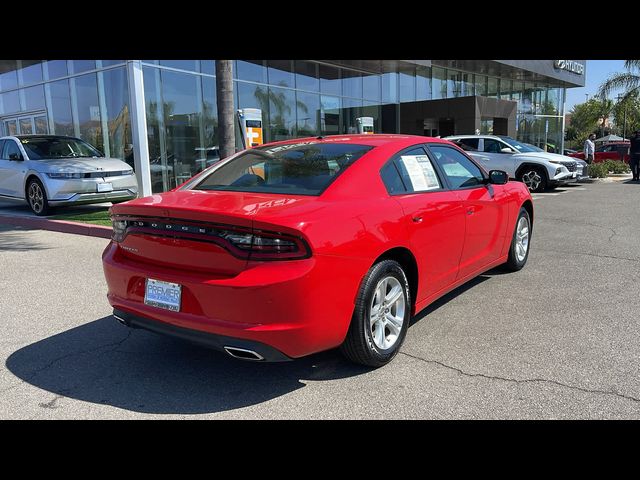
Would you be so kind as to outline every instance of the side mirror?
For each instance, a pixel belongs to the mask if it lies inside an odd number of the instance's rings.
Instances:
[[[489,183],[491,184],[502,185],[507,183],[509,178],[507,173],[505,171],[497,170],[491,170],[489,173]]]
[[[21,154],[17,153],[13,153],[9,154],[9,160],[12,161],[22,161],[23,159]]]
[[[500,150],[501,153],[514,153],[512,149],[508,147],[505,147]]]

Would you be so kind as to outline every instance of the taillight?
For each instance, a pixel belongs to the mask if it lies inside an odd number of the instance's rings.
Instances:
[[[127,221],[112,219],[112,223],[113,229],[112,239],[116,242],[121,242],[123,239],[126,232],[127,225]]]
[[[206,224],[182,223],[178,221],[172,221],[168,222],[164,219],[153,220],[146,218],[129,219],[125,220],[116,217],[112,219],[113,229],[112,239],[116,242],[122,242],[129,233],[147,234],[211,242],[221,246],[237,257],[249,260],[286,260],[307,258],[311,256],[310,248],[302,238],[282,233],[260,230],[251,230],[238,227]]]
[[[250,233],[228,230],[220,232],[220,237],[228,241],[235,247],[247,253],[247,258],[254,260],[270,260],[287,259],[306,258],[310,256],[310,250],[306,244],[302,239],[284,234],[261,231]]]

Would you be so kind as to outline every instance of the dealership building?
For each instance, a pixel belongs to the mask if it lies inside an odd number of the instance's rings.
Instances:
[[[481,133],[505,135],[545,148],[563,149],[563,140],[566,88],[585,86],[585,61],[561,60],[234,60],[233,65],[235,109],[259,109],[264,142],[307,136],[357,133],[363,118],[372,118],[374,133],[400,133],[434,136]],[[0,60],[0,135],[45,133],[76,136],[88,141],[109,156],[123,159],[134,167],[143,194],[170,190],[217,159],[218,131],[214,60]],[[237,148],[243,148],[238,125]]]

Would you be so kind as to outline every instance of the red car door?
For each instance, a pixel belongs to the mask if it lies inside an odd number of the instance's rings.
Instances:
[[[458,150],[450,146],[431,144],[429,149],[453,193],[457,195],[464,211],[466,221],[465,238],[457,276],[458,279],[471,275],[498,258],[502,251],[507,223],[506,212],[501,200],[505,200],[502,187],[485,184],[483,175],[480,168],[470,159]]]
[[[404,213],[402,221],[407,230],[409,244],[418,264],[419,281],[418,302],[445,288],[454,282],[457,275],[459,262],[464,242],[465,216],[462,203],[455,193],[448,190],[422,147],[411,147],[392,158],[381,170],[381,174],[388,191],[400,204]]]

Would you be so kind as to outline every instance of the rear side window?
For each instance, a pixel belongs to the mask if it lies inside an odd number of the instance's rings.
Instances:
[[[434,169],[430,159],[423,148],[419,147],[401,153],[397,155],[389,162],[384,166],[380,173],[387,190],[390,194],[405,193],[414,193],[425,192],[442,188],[442,185],[435,170]]]
[[[393,162],[388,162],[382,169],[380,173],[382,180],[386,187],[389,194],[394,194],[406,192],[406,189],[403,183],[399,173],[396,167]]]
[[[2,153],[3,153],[3,149],[5,141],[6,140],[0,140],[0,158],[3,158]]]
[[[343,172],[359,158],[374,147],[365,145],[311,142],[277,146],[252,148],[213,171],[192,188],[198,190],[219,190],[270,193],[285,193],[307,195],[319,195]]]

